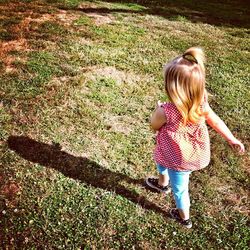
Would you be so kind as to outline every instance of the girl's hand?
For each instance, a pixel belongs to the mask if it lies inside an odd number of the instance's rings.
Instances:
[[[161,107],[164,103],[165,105],[165,102],[161,102],[159,99],[156,106],[156,108]]]
[[[236,138],[233,140],[229,141],[229,143],[232,147],[238,151],[239,151],[239,153],[243,154],[245,152],[245,148],[243,144],[238,140]]]

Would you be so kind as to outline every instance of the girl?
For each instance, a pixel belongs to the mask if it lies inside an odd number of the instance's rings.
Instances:
[[[192,223],[189,217],[190,202],[188,189],[189,177],[192,171],[201,169],[207,166],[210,160],[210,145],[208,131],[205,121],[228,141],[230,145],[236,146],[242,154],[244,151],[244,145],[234,137],[226,125],[214,112],[210,107],[207,100],[207,93],[205,87],[205,81],[204,54],[201,48],[192,47],[182,55],[176,58],[165,66],[164,71],[164,75],[165,89],[170,102],[166,103],[159,103],[151,118],[151,126],[153,130],[158,131],[156,139],[156,147],[154,153],[154,157],[159,173],[159,178],[149,177],[146,180],[147,185],[161,192],[167,193],[170,192],[170,186],[173,191],[177,209],[170,209],[170,215],[178,221],[184,226],[188,228],[192,228]]]

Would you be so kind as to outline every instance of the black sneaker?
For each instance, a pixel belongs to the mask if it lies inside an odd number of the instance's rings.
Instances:
[[[158,184],[158,180],[160,179],[153,177],[148,177],[147,179],[146,177],[146,181],[145,179],[147,185],[152,188],[155,189],[160,192],[168,194],[166,193],[168,193],[172,190],[171,189],[169,185],[165,186],[162,186]]]
[[[170,209],[169,213],[171,217],[178,221],[180,224],[187,228],[192,228],[192,221],[190,219],[184,220],[181,218],[179,213],[178,209],[174,208],[176,209]]]

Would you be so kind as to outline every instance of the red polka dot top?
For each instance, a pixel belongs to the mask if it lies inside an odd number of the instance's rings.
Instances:
[[[162,126],[158,132],[156,139],[156,147],[154,153],[154,158],[157,164],[178,171],[197,170],[205,167],[209,164],[210,160],[210,144],[207,126],[206,127],[205,119],[203,119],[199,122],[195,124],[189,123],[185,126],[182,122],[182,116],[181,114],[173,103],[166,103],[160,106],[164,108],[167,119],[167,123]],[[207,102],[202,105],[203,106],[207,104]]]

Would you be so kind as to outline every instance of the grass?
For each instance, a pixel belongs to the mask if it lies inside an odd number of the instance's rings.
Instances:
[[[4,12],[0,20],[1,58],[0,116],[1,120],[0,205],[0,248],[5,249],[235,249],[248,249],[250,236],[249,225],[249,154],[239,157],[215,131],[210,131],[212,156],[210,165],[205,169],[192,174],[190,186],[192,203],[191,210],[194,227],[187,232],[167,217],[167,209],[174,205],[172,195],[165,197],[146,189],[142,181],[147,175],[156,174],[152,153],[154,146],[154,136],[148,126],[149,117],[158,99],[165,100],[162,82],[162,65],[189,47],[198,45],[203,47],[207,55],[207,88],[212,95],[210,99],[211,106],[223,119],[236,136],[241,139],[249,151],[249,38],[248,15],[244,1],[207,2],[187,1],[99,1],[61,0],[15,1],[1,1]]]

